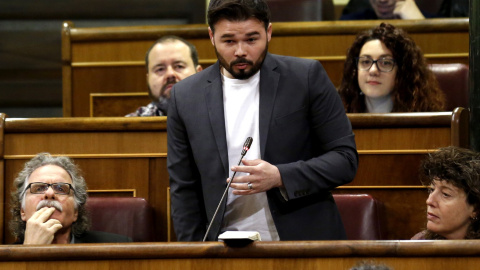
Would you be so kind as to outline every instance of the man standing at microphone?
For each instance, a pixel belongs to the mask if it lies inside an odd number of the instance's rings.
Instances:
[[[356,174],[358,158],[352,129],[339,96],[319,61],[269,54],[268,47],[272,33],[269,9],[265,0],[211,0],[208,9],[209,34],[219,61],[208,68],[179,82],[172,87],[167,127],[168,137],[168,155],[167,162],[170,179],[172,215],[177,241],[201,241],[210,223],[211,229],[206,237],[214,242],[222,231],[259,231],[262,240],[324,240],[345,239],[345,233],[340,216],[330,191],[338,186],[351,182]],[[236,175],[229,189],[227,199],[220,204],[219,215],[212,223],[212,218],[226,186],[235,171]],[[242,161],[243,166],[236,166],[246,137],[253,137],[251,148]]]

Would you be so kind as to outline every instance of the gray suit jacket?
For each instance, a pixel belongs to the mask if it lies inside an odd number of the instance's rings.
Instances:
[[[277,188],[268,191],[267,196],[272,215],[281,240],[302,240],[345,239],[345,234],[340,216],[329,190],[352,181],[356,173],[358,156],[350,122],[346,115],[340,98],[319,61],[267,54],[260,73],[260,100],[259,125],[261,158],[278,167],[289,199],[285,200]],[[168,145],[168,155],[167,162],[170,178],[172,213],[175,231],[179,241],[201,241],[225,188],[229,170],[224,115],[222,81],[218,62],[203,71],[187,78],[176,84],[172,89],[167,121]],[[209,234],[208,240],[217,240],[225,208],[224,202]]]

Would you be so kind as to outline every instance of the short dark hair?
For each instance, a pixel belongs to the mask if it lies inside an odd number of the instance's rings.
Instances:
[[[480,211],[480,153],[467,149],[452,146],[441,148],[434,152],[429,154],[427,158],[422,161],[421,170],[421,180],[423,185],[427,186],[431,185],[434,180],[442,180],[464,191],[466,195],[466,200],[468,204],[473,206],[476,212]],[[480,219],[473,219],[465,237],[467,239],[480,239]],[[445,238],[432,232],[427,230],[426,239],[443,239]]]
[[[244,21],[249,19],[253,17],[263,22],[267,31],[267,29],[270,22],[270,11],[268,6],[265,0],[211,0],[209,6],[207,14],[207,20],[210,28],[214,33],[214,26],[218,21],[222,19],[226,19],[230,21]]]
[[[199,62],[198,53],[195,46],[190,42],[180,37],[172,35],[167,35],[169,36],[164,36],[160,38],[153,44],[151,46],[146,53],[145,57],[145,61],[147,72],[150,70],[148,70],[149,60],[149,55],[152,49],[158,44],[175,41],[179,41],[183,43],[189,47],[191,55],[191,58],[193,62],[195,69],[199,64]]]

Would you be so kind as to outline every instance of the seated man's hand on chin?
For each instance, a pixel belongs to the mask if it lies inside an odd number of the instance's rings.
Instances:
[[[399,18],[402,19],[425,19],[424,15],[422,13],[416,4],[414,0],[406,0],[402,1],[398,1],[396,2],[396,6],[393,13]]]
[[[61,222],[56,219],[49,219],[56,209],[53,207],[43,207],[34,213],[28,221],[27,219],[26,226],[24,244],[39,244],[37,245],[46,244],[51,244],[54,238],[55,233],[62,228]]]

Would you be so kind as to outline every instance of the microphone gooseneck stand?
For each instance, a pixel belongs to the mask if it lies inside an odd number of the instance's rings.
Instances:
[[[203,240],[203,242],[205,242],[212,225],[213,224],[220,207],[222,203],[225,198],[229,188],[236,174],[236,172],[234,172],[231,179],[228,183],[219,203],[214,214],[205,234]],[[238,163],[238,165],[240,165],[243,158],[249,149],[251,145],[253,140],[252,137],[248,137],[245,142],[242,150],[240,159]]]

